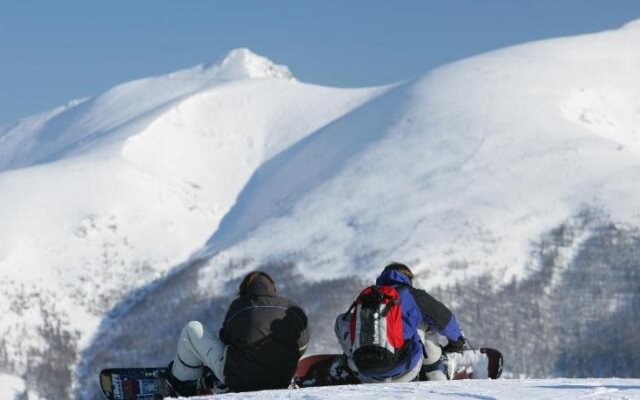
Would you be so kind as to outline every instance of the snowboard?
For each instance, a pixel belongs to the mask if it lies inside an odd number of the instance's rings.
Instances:
[[[100,372],[100,384],[106,400],[158,400],[167,397],[176,397],[175,393],[167,381],[169,372],[167,368],[115,368],[105,369]],[[320,354],[306,357],[300,360],[291,384],[291,388],[355,384],[359,383],[357,377],[347,366],[342,355],[334,354]],[[483,348],[478,350],[465,350],[459,353],[447,353],[442,357],[450,377],[455,380],[464,379],[496,379],[500,377],[502,372],[503,360],[502,354],[497,350],[489,348]],[[213,389],[203,388],[197,395],[209,395],[223,392]],[[425,380],[423,372],[420,373],[419,380]],[[211,381],[208,386],[215,387],[215,383]]]
[[[158,368],[117,368],[105,369],[100,372],[100,383],[103,394],[107,400],[158,400],[167,397],[178,397],[166,380],[170,371],[165,367]],[[209,389],[202,389],[197,395],[209,395],[214,393]]]
[[[298,367],[292,380],[292,387],[305,387],[359,384],[357,376],[348,368],[342,355],[334,354],[320,354],[306,357],[300,360]],[[451,379],[455,380],[468,379],[497,379],[501,376],[503,363],[502,354],[497,350],[489,348],[484,348],[476,350],[467,350],[457,353],[445,353],[443,359]],[[425,374],[421,371],[418,380],[426,380]]]

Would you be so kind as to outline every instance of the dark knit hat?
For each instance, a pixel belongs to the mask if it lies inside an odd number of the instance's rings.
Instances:
[[[410,268],[404,264],[397,262],[393,262],[389,264],[384,268],[383,273],[384,273],[390,270],[396,270],[402,273],[407,276],[410,280],[414,280],[414,275]]]
[[[259,278],[266,278],[267,284],[271,289],[274,293],[276,289],[275,282],[268,274],[262,271],[257,270],[251,272],[246,275],[240,284],[238,291],[239,296],[246,296],[249,290],[257,280],[265,280]]]

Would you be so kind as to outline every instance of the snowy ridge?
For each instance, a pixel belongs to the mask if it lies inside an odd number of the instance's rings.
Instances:
[[[228,55],[211,66],[205,68],[207,71],[206,75],[227,80],[250,79],[260,79],[269,78],[295,80],[295,78],[287,66],[274,64],[271,60],[256,54],[245,48],[233,49]]]
[[[65,106],[48,113],[26,119],[14,127],[0,133],[0,170],[15,169],[58,160],[102,146],[105,142],[120,141],[136,133],[146,124],[190,95],[227,82],[251,79],[280,79],[295,80],[287,67],[275,65],[270,61],[245,49],[235,49],[217,63],[209,66],[202,65],[162,76],[137,80],[120,85],[94,98],[74,101]]]

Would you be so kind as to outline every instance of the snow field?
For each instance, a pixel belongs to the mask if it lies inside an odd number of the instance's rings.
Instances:
[[[502,379],[498,380],[474,380],[387,384],[369,384],[332,387],[310,388],[294,390],[278,390],[199,397],[193,399],[253,399],[286,400],[347,399],[351,400],[364,399],[407,399],[464,400],[470,399],[485,400],[558,400],[579,399],[602,400],[629,400],[640,399],[640,380],[636,379],[549,379],[535,380]]]
[[[6,374],[0,373],[0,400],[11,400],[20,399],[39,400],[40,398],[32,392],[28,391],[26,386],[24,380],[18,377]]]

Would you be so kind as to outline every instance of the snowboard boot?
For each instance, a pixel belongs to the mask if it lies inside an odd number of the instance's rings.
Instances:
[[[199,382],[199,388],[205,388],[211,390],[215,394],[223,394],[229,392],[229,388],[225,384],[220,381],[210,368],[204,367],[203,371],[203,375]]]
[[[337,384],[346,384],[356,382],[358,381],[358,374],[359,374],[352,357],[350,357],[346,354],[342,354],[337,356],[334,360],[330,368],[330,374],[331,380]]]
[[[167,382],[175,392],[176,395],[187,397],[196,395],[198,392],[199,380],[185,381],[181,381],[176,378],[172,373],[173,361],[168,366],[169,373],[167,377]]]
[[[350,375],[359,373],[352,358],[347,355],[343,353],[343,354],[336,356],[331,366],[330,373],[331,376],[336,379],[343,379]]]
[[[457,365],[458,359],[457,357],[448,355],[448,354],[443,352],[441,359],[442,367],[439,369],[443,370],[448,380],[452,380],[454,376],[457,369]]]
[[[450,380],[443,370],[445,368],[441,360],[437,362],[432,364],[422,366],[419,375],[419,381],[441,381]]]

